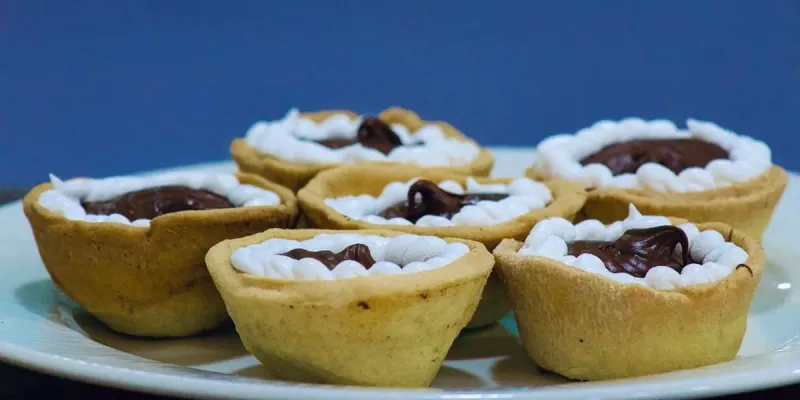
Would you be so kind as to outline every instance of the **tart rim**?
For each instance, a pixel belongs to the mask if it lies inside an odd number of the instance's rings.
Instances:
[[[232,265],[230,257],[236,249],[277,238],[302,241],[320,234],[355,234],[389,237],[402,236],[403,232],[384,230],[339,230],[317,229],[272,229],[261,233],[236,239],[225,240],[212,247],[206,255],[206,264],[218,286],[225,286],[238,296],[270,297],[274,300],[289,302],[323,303],[327,305],[346,305],[365,298],[416,294],[422,290],[438,290],[461,285],[483,275],[488,277],[494,265],[494,259],[489,251],[479,242],[455,238],[442,238],[449,243],[463,243],[469,247],[469,252],[450,263],[434,269],[406,274],[374,275],[332,280],[313,280],[277,279],[264,276],[258,276],[239,271]],[[291,297],[286,297],[286,291],[292,291]],[[470,258],[471,262],[463,262]],[[221,285],[218,280],[224,281]]]
[[[294,181],[306,176],[313,176],[322,171],[341,166],[353,165],[392,166],[421,166],[414,162],[382,161],[359,162],[354,164],[342,163],[312,163],[291,161],[282,159],[270,154],[265,154],[252,147],[247,143],[245,138],[235,138],[230,145],[230,153],[241,169],[251,172],[257,171],[280,183],[289,180]],[[441,166],[422,166],[429,170],[438,170],[462,174],[488,175],[494,164],[494,157],[489,149],[481,146],[474,140],[465,135],[448,123],[443,121],[424,121],[413,111],[398,107],[391,107],[377,114],[379,118],[390,125],[396,123],[401,124],[414,131],[427,124],[437,125],[446,137],[474,144],[479,150],[478,155],[469,162],[464,164]],[[358,117],[354,112],[347,110],[327,110],[299,114],[303,117],[319,122],[335,114],[345,114],[353,118]],[[302,182],[297,186],[297,190],[303,186]]]
[[[327,188],[326,183],[334,181],[347,172],[351,176],[379,177],[369,183],[381,182],[381,190],[391,183],[399,181],[405,182],[413,178],[427,179],[437,183],[447,180],[454,180],[464,186],[468,176],[441,173],[417,168],[405,168],[401,170],[383,170],[377,171],[369,166],[359,165],[338,168],[322,172],[315,177],[302,189],[298,192],[298,198],[301,208],[326,217],[326,225],[344,229],[385,229],[419,235],[426,235],[444,237],[456,237],[483,242],[498,242],[502,239],[511,236],[519,237],[522,233],[528,234],[532,223],[551,217],[575,216],[583,206],[587,197],[586,191],[577,183],[557,180],[543,182],[551,192],[552,200],[544,207],[532,210],[513,219],[493,225],[461,225],[442,227],[407,225],[375,224],[347,217],[325,203]],[[480,183],[507,183],[519,178],[499,178],[470,176]],[[349,195],[367,194],[363,192]],[[305,212],[309,217],[312,213]]]
[[[590,197],[599,198],[614,198],[638,205],[646,202],[652,205],[665,208],[686,208],[687,204],[673,204],[677,202],[690,203],[692,207],[707,206],[716,208],[720,202],[729,201],[732,197],[744,201],[752,201],[763,196],[765,192],[747,191],[742,194],[736,193],[752,186],[767,186],[773,190],[781,186],[785,187],[788,182],[788,173],[781,167],[773,164],[767,171],[753,178],[726,186],[708,190],[685,192],[659,192],[642,188],[613,188],[607,187],[587,188]],[[532,165],[524,171],[526,177],[544,182],[550,179],[542,174]],[[716,205],[708,205],[709,201]]]
[[[636,141],[663,140],[678,140],[687,139],[698,140],[718,146],[727,153],[727,157],[719,159],[735,164],[743,160],[741,156],[732,154],[737,150],[742,150],[740,146],[746,146],[748,156],[754,152],[760,152],[756,148],[763,144],[767,154],[760,154],[767,163],[756,175],[746,179],[738,179],[721,186],[725,187],[748,181],[768,171],[772,163],[771,151],[768,145],[752,136],[738,133],[723,127],[712,121],[693,118],[686,118],[685,128],[680,128],[672,120],[663,118],[647,119],[636,117],[625,117],[617,120],[611,119],[599,120],[575,132],[547,136],[533,149],[537,157],[541,157],[542,153],[555,154],[549,149],[540,149],[541,145],[549,139],[556,137],[561,137],[565,143],[559,143],[560,147],[565,147],[583,142],[589,142],[596,148],[581,158],[569,153],[567,159],[583,171],[591,164],[582,164],[585,158],[598,153],[607,147]],[[642,185],[637,174],[638,170],[648,164],[655,164],[663,168],[671,169],[660,162],[650,162],[640,166],[632,173],[637,179],[636,187],[629,189],[643,189],[653,191]],[[604,135],[608,142],[602,141],[598,148],[590,136]],[[710,173],[709,165],[718,159],[711,159],[703,167],[695,167]],[[544,159],[545,169],[551,169],[556,166],[548,160]],[[612,177],[624,174],[614,174],[610,167],[602,163],[598,163],[611,173]],[[663,130],[667,124],[669,133],[657,132],[653,135],[654,129]],[[552,173],[553,178],[568,179],[561,176],[557,170]],[[672,171],[675,177],[683,181],[679,176],[682,171]],[[659,193],[677,193],[668,189]],[[633,122],[640,126],[636,128],[629,127]],[[714,176],[714,184],[721,183]],[[536,162],[531,167],[535,167],[540,164]],[[687,192],[697,192],[698,190],[687,190]],[[566,149],[557,149],[559,153]],[[654,127],[660,125],[659,129]]]
[[[733,243],[742,248],[749,255],[744,264],[749,268],[735,267],[733,271],[724,278],[714,282],[703,283],[666,290],[656,289],[646,285],[633,284],[621,282],[594,273],[570,266],[562,262],[545,257],[532,255],[521,255],[517,253],[524,243],[513,239],[505,239],[493,252],[496,258],[504,260],[503,264],[517,268],[548,268],[561,275],[561,279],[582,280],[600,279],[606,284],[628,286],[612,286],[615,290],[628,292],[634,295],[641,295],[648,296],[659,293],[669,297],[699,297],[718,288],[726,288],[739,283],[745,279],[750,279],[761,275],[766,261],[764,249],[757,241],[741,231],[719,222],[695,224],[700,231],[714,230],[722,234],[726,241]],[[668,217],[674,226],[689,222],[685,219]]]
[[[269,209],[277,214],[297,214],[298,204],[296,196],[288,189],[255,174],[240,171],[232,173],[241,184],[250,184],[274,192],[281,201],[278,205],[245,207],[241,206],[219,209],[197,210],[187,210],[160,215],[150,220],[150,226],[140,226],[111,222],[92,222],[81,220],[72,220],[41,205],[38,201],[40,195],[47,190],[54,189],[51,183],[41,183],[30,190],[23,199],[23,206],[35,212],[45,219],[47,223],[73,223],[79,226],[90,227],[128,233],[148,231],[175,224],[192,223],[197,223],[210,217],[217,217],[224,213],[238,220],[247,218],[248,211]]]

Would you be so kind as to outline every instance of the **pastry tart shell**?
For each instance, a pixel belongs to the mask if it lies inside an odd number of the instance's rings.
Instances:
[[[774,210],[788,183],[788,175],[784,169],[774,165],[765,173],[751,180],[712,190],[695,192],[677,193],[665,193],[639,189],[624,189],[600,188],[589,191],[589,196],[580,218],[597,219],[605,223],[624,219],[628,212],[629,204],[634,204],[641,213],[649,215],[663,215],[683,218],[695,222],[723,222],[760,241],[771,219]],[[531,178],[542,177],[532,168],[527,170],[526,175]]]
[[[503,239],[508,238],[524,239],[535,224],[541,220],[552,217],[562,217],[571,221],[586,201],[586,193],[580,185],[562,181],[551,181],[546,183],[553,196],[553,201],[547,206],[506,222],[492,226],[475,226],[429,227],[373,224],[347,217],[326,204],[324,198],[363,194],[378,196],[387,184],[397,181],[407,181],[416,177],[438,182],[450,179],[465,185],[466,177],[450,174],[446,174],[418,168],[377,169],[367,166],[351,166],[338,168],[321,173],[299,192],[298,196],[304,216],[311,226],[324,229],[386,229],[419,235],[430,235],[444,238],[451,237],[477,241],[491,250]],[[497,276],[493,273],[489,279],[479,307],[467,328],[471,329],[492,324],[508,313],[510,306]],[[475,180],[481,183],[509,183],[512,179],[507,178],[479,178]]]
[[[227,319],[223,303],[205,266],[204,257],[210,247],[226,239],[245,236],[272,228],[292,227],[299,211],[292,191],[254,175],[241,173],[236,175],[240,182],[271,190],[281,198],[281,205],[264,207],[240,207],[227,209],[177,212],[153,218],[149,227],[137,227],[115,223],[94,223],[70,220],[38,204],[39,195],[52,187],[49,183],[36,186],[23,200],[24,211],[29,221],[43,262],[54,283],[67,295],[112,329],[129,335],[153,337],[182,337],[215,328]]]
[[[509,293],[523,344],[530,357],[541,367],[572,379],[585,380],[602,380],[639,376],[693,368],[728,361],[736,356],[745,333],[749,308],[764,267],[765,257],[761,245],[743,232],[720,223],[698,224],[700,230],[716,230],[750,254],[747,262],[721,281],[662,291],[639,285],[625,284],[546,258],[516,254],[523,244],[514,240],[503,241],[494,251],[500,273]]]
[[[244,139],[238,138],[232,142],[230,149],[231,155],[242,171],[256,174],[289,188],[295,192],[301,189],[309,180],[322,171],[347,164],[335,163],[306,163],[284,160],[272,155],[260,153],[257,149],[250,147]],[[414,112],[396,107],[385,110],[378,115],[380,119],[389,124],[403,124],[413,132],[427,124],[434,124],[440,127],[446,137],[473,142],[453,126],[445,122],[437,121],[424,121]],[[487,149],[481,148],[479,154],[468,164],[443,167],[426,167],[428,171],[465,175],[486,176],[490,173],[494,163],[493,154]],[[335,114],[346,114],[353,118],[358,117],[352,111],[332,110],[300,114],[305,118],[320,122]],[[358,164],[386,167],[403,168],[407,166],[416,166],[416,164],[395,162],[365,162]]]
[[[234,270],[229,258],[235,249],[274,238],[305,240],[322,233],[345,233],[341,231],[276,229],[248,237],[225,241],[213,247],[206,257],[208,267],[246,349],[258,358],[270,373],[278,379],[308,382],[373,386],[417,387],[428,386],[436,374],[453,341],[474,312],[494,261],[492,256],[480,243],[455,239],[446,240],[465,243],[471,251],[447,266],[427,271],[407,274],[371,276],[336,280],[281,280],[251,275]],[[388,231],[358,231],[353,233],[391,237],[401,233]]]

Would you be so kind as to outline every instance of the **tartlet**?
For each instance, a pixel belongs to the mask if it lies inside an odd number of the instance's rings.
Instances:
[[[746,330],[748,311],[765,264],[764,252],[757,240],[722,223],[689,224],[679,219],[648,216],[642,217],[633,209],[631,218],[605,227],[596,220],[585,221],[569,233],[571,224],[553,219],[538,224],[524,244],[514,240],[503,241],[494,251],[498,268],[508,289],[523,344],[530,357],[542,367],[573,379],[592,380],[624,378],[698,367],[731,360],[736,356]],[[639,271],[644,277],[637,277],[627,272],[614,272],[608,266],[612,259],[581,252],[577,258],[570,254],[590,236],[594,240],[613,241],[613,237],[628,238],[638,235],[649,245],[637,247],[656,253],[665,249],[652,244],[683,231],[690,250],[687,256],[692,266],[684,266],[680,272],[669,266],[658,266]],[[674,242],[667,255],[675,261],[683,257]],[[657,232],[666,235],[655,241],[642,233]]]
[[[688,119],[686,131],[678,129],[671,122],[658,120],[651,121],[629,118],[618,122],[601,121],[573,135],[552,136],[538,145],[534,165],[526,171],[526,176],[538,179],[559,178],[583,183],[590,193],[581,217],[609,222],[624,218],[629,204],[633,202],[643,213],[675,216],[697,222],[724,222],[760,240],[788,181],[788,175],[781,167],[772,164],[770,149],[766,144],[721,128],[712,123]]]
[[[416,387],[430,385],[453,341],[473,313],[494,261],[492,256],[480,243],[455,239],[424,238],[387,231],[281,230],[277,229],[244,238],[225,241],[213,247],[207,254],[206,262],[244,345],[276,378],[296,381],[373,386],[395,386]],[[316,241],[315,248],[342,252],[355,243],[365,243],[374,253],[375,261],[392,260],[389,254],[419,251],[416,239],[443,243],[449,249],[453,246],[461,248],[455,258],[451,257],[421,269],[412,266],[420,263],[405,264],[402,273],[397,265],[378,273],[359,264],[360,273],[338,273],[344,263],[329,271],[318,262],[301,256],[277,257],[291,253],[290,249],[310,248],[308,241]],[[383,245],[384,256],[375,241],[389,241],[397,249],[390,251],[388,243]],[[309,267],[309,262],[322,271],[315,272]],[[416,272],[407,272],[405,268],[417,268]],[[353,237],[369,238],[362,241]]]
[[[415,112],[395,107],[382,111],[377,118],[383,122],[383,127],[391,130],[393,125],[406,127],[404,147],[405,153],[401,154],[385,149],[383,154],[376,152],[361,154],[363,147],[355,151],[352,146],[340,148],[353,150],[348,157],[333,157],[335,150],[325,151],[325,146],[311,145],[308,140],[299,140],[296,132],[297,122],[288,128],[273,128],[289,121],[313,121],[313,124],[304,124],[307,135],[317,136],[319,140],[340,138],[346,132],[345,138],[351,139],[359,125],[353,125],[362,118],[350,111],[338,110],[323,111],[299,114],[294,109],[282,120],[255,124],[244,138],[238,138],[233,141],[230,148],[231,155],[242,171],[254,173],[297,191],[319,172],[342,165],[357,163],[398,166],[423,165],[431,171],[480,176],[488,176],[495,162],[490,151],[482,148],[451,125],[440,121],[423,121]],[[448,143],[439,147],[437,151],[430,151],[424,155],[413,156],[414,146],[406,146],[422,128],[434,128],[433,136],[440,135]],[[294,142],[285,143],[274,140],[275,133],[291,136]],[[465,158],[455,162],[444,161],[442,157],[459,156],[461,151],[469,153]],[[333,121],[330,128],[314,130],[315,126],[322,126],[329,120]],[[306,147],[299,149],[294,147],[298,140]],[[310,156],[312,152],[320,152],[319,157]]]
[[[204,174],[176,174],[172,173],[148,178],[122,177],[99,180],[78,179],[64,182],[54,178],[57,189],[50,183],[38,185],[27,194],[23,201],[24,211],[32,228],[41,258],[54,283],[67,295],[113,330],[131,335],[153,337],[181,337],[212,329],[228,318],[223,303],[205,267],[204,258],[209,248],[222,240],[244,236],[268,229],[293,226],[298,214],[296,199],[291,191],[252,174]],[[152,200],[155,209],[171,206],[173,193],[158,192],[161,186],[152,182],[187,182],[196,188],[204,188],[204,177],[229,188],[236,180],[236,201],[248,202],[247,206],[168,213],[149,219],[130,219],[120,214],[107,215],[87,214],[85,207],[100,207],[93,201],[121,199],[132,202],[127,207],[146,207]],[[124,199],[128,193],[144,193],[140,199]],[[131,190],[125,187],[150,188],[157,192]],[[93,182],[88,186],[80,187],[84,182]],[[233,195],[226,199],[234,204]]]
[[[545,184],[551,195],[542,205],[510,220],[491,225],[423,226],[409,224],[405,225],[372,222],[347,216],[332,206],[329,199],[350,196],[369,195],[377,198],[388,185],[408,184],[413,179],[427,180],[438,184],[445,181],[453,181],[466,188],[468,179],[483,184],[509,184],[513,179],[503,178],[468,177],[429,171],[421,168],[376,169],[364,165],[338,168],[320,173],[297,194],[304,216],[310,226],[325,229],[386,229],[413,234],[460,238],[480,242],[490,250],[506,238],[523,239],[537,221],[551,217],[563,217],[571,220],[584,204],[586,193],[578,184],[561,181],[550,181]],[[471,329],[491,324],[507,314],[510,308],[504,290],[495,273],[490,276],[478,309],[467,327]]]

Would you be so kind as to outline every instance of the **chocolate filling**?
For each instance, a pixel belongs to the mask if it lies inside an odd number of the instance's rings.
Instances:
[[[82,206],[88,214],[108,215],[115,214],[120,214],[132,221],[139,219],[152,219],[161,215],[190,210],[202,210],[230,208],[235,206],[225,197],[206,190],[200,190],[178,185],[151,188],[130,192],[106,201],[82,202]]]
[[[418,180],[409,187],[406,201],[390,207],[382,211],[379,215],[384,218],[389,219],[398,217],[406,219],[414,223],[425,215],[441,216],[449,219],[467,205],[474,205],[483,200],[498,201],[507,198],[507,194],[498,193],[472,194],[459,195],[448,192],[442,189],[436,184],[427,180]],[[418,194],[421,199],[417,200]]]
[[[651,228],[627,230],[620,238],[613,242],[601,241],[575,241],[568,244],[568,254],[575,256],[583,254],[593,254],[602,260],[607,270],[613,273],[624,272],[636,277],[643,278],[649,270],[657,266],[665,266],[673,269],[680,273],[685,266],[693,262],[690,258],[688,253],[688,238],[682,229],[674,226],[660,226]],[[680,244],[681,252],[675,251]]]
[[[369,268],[377,262],[372,257],[368,246],[363,244],[354,244],[345,248],[337,254],[327,250],[317,251],[312,251],[304,249],[295,249],[279,254],[296,260],[300,260],[306,258],[310,258],[318,260],[330,270],[332,270],[340,263],[347,260],[355,261],[361,264],[366,268]]]
[[[375,149],[386,155],[387,155],[395,148],[404,145],[398,135],[392,130],[390,126],[378,118],[372,117],[364,119],[358,128],[356,138],[352,139],[335,138],[316,141],[318,143],[329,148],[336,149],[358,143],[365,147]],[[410,146],[420,145],[417,143],[412,144],[405,145]]]
[[[717,159],[725,159],[729,157],[729,153],[717,144],[698,139],[671,139],[637,140],[613,144],[605,147],[599,151],[581,160],[582,165],[597,163],[607,166],[614,175],[626,173],[634,173],[641,166],[646,163],[655,163],[663,165],[677,174],[690,167],[704,167],[711,161]]]

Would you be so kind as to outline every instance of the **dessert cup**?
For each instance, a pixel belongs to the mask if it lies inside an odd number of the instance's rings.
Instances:
[[[234,268],[231,259],[235,250],[271,239],[306,240],[322,234],[355,234],[394,237],[401,233],[388,231],[364,231],[284,230],[276,229],[248,237],[225,241],[213,247],[207,254],[206,262],[245,347],[277,378],[296,381],[353,385],[421,387],[428,386],[436,374],[453,341],[474,312],[494,261],[490,253],[480,243],[447,238],[448,243],[464,243],[469,248],[468,252],[450,263],[435,269],[418,272],[328,280],[278,279],[244,273]]]
[[[498,269],[508,289],[523,344],[530,357],[541,367],[572,379],[585,380],[617,379],[699,367],[731,360],[736,356],[745,333],[749,308],[762,273],[765,261],[763,249],[755,239],[722,223],[704,223],[696,226],[700,231],[712,230],[747,252],[746,261],[736,267],[726,276],[702,283],[680,285],[668,290],[659,290],[647,285],[619,281],[595,272],[590,272],[548,257],[517,253],[524,244],[513,239],[505,240],[494,250]],[[670,218],[676,224],[684,221]]]
[[[775,208],[788,183],[788,175],[784,169],[774,165],[765,173],[751,180],[718,189],[694,192],[676,193],[663,193],[640,189],[601,188],[589,190],[586,203],[580,214],[580,219],[597,219],[605,223],[609,223],[624,218],[631,202],[641,211],[650,214],[674,216],[697,222],[707,222],[722,221],[754,238],[761,239],[770,221]],[[525,175],[533,179],[543,179],[535,170],[529,169]]]
[[[684,218],[694,222],[723,222],[760,241],[788,181],[788,173],[772,163],[770,150],[767,145],[752,138],[725,130],[712,123],[688,120],[686,130],[679,130],[669,121],[646,121],[630,118],[618,122],[602,121],[573,135],[559,135],[548,138],[538,146],[534,164],[526,172],[526,176],[538,180],[566,179],[582,183],[590,193],[580,218],[597,219],[606,223],[624,218],[630,203],[635,204],[642,212]],[[632,147],[627,151],[639,151],[629,158],[642,164],[634,172],[611,174],[607,165],[598,162],[597,156],[611,146],[629,143],[636,140],[640,142],[638,148]],[[728,156],[722,158],[708,157],[711,162],[698,163],[697,144],[707,146],[714,145]],[[699,140],[694,144],[680,148],[655,147],[672,145],[668,140]],[[661,142],[650,149],[641,148],[641,143]],[[613,167],[620,168],[618,157]],[[696,159],[684,162],[681,157]]]
[[[464,185],[468,177],[431,171],[419,168],[388,168],[378,169],[368,166],[352,166],[339,168],[322,172],[297,194],[304,214],[312,227],[327,229],[385,229],[419,235],[460,238],[480,242],[488,249],[492,249],[505,238],[523,239],[539,220],[557,216],[571,220],[582,207],[587,194],[578,184],[562,181],[551,181],[546,183],[552,195],[552,201],[543,208],[535,209],[517,218],[496,225],[474,226],[449,226],[445,227],[427,226],[376,224],[348,217],[337,211],[325,202],[326,198],[365,194],[377,197],[387,185],[393,182],[405,182],[417,177],[435,182],[452,180]],[[509,312],[509,303],[496,274],[491,274],[478,309],[466,328],[473,329],[494,323]],[[512,179],[507,178],[479,178],[474,179],[480,183],[509,183]]]
[[[24,211],[32,228],[41,258],[55,285],[85,309],[113,330],[130,335],[152,337],[182,337],[215,328],[227,319],[225,308],[204,264],[204,257],[209,248],[222,240],[244,236],[269,229],[293,226],[298,213],[296,199],[291,191],[255,175],[241,173],[236,175],[240,183],[247,184],[271,191],[280,198],[280,204],[275,206],[247,207],[171,213],[153,218],[148,227],[117,223],[72,220],[43,206],[38,200],[43,193],[54,187],[49,183],[36,186],[23,200]]]
[[[288,160],[275,155],[264,153],[249,145],[246,139],[237,138],[232,143],[230,149],[231,154],[241,170],[259,175],[287,187],[296,192],[304,186],[309,180],[322,171],[347,164],[335,162],[300,162]],[[399,124],[405,126],[410,131],[416,131],[426,125],[431,124],[440,128],[445,137],[467,143],[475,143],[451,125],[445,122],[435,121],[424,121],[414,112],[400,108],[389,108],[379,114],[379,118],[387,124]],[[456,165],[426,167],[427,171],[480,176],[487,176],[493,167],[494,159],[490,151],[486,149],[480,149],[479,153],[469,163]],[[346,115],[353,119],[357,118],[356,114],[350,111],[336,110],[300,114],[301,118],[320,123],[333,116],[339,114]],[[399,168],[416,165],[410,162],[376,161],[360,161],[359,164],[369,164],[374,166],[390,166]]]

